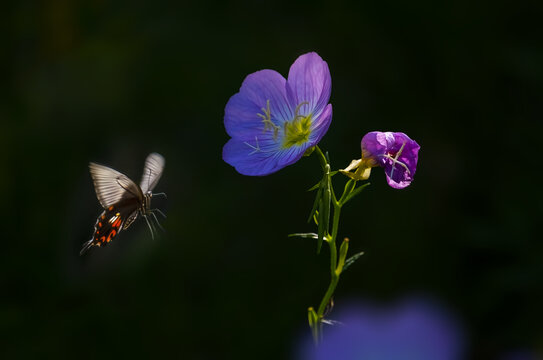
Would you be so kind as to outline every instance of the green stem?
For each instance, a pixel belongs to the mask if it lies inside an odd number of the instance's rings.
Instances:
[[[334,215],[333,220],[332,233],[328,241],[330,249],[330,270],[331,278],[329,286],[319,306],[317,314],[319,321],[321,321],[323,317],[324,312],[328,303],[329,303],[337,285],[341,271],[337,272],[337,257],[336,240],[338,229],[341,210],[341,207],[338,202],[334,202]]]
[[[322,322],[327,305],[329,304],[336,288],[344,265],[348,250],[348,239],[345,240],[340,249],[339,260],[338,256],[336,240],[339,228],[339,223],[342,207],[349,195],[353,190],[356,183],[347,183],[341,198],[337,200],[331,181],[330,166],[326,157],[319,147],[315,145],[315,151],[318,156],[330,190],[332,198],[331,202],[333,206],[333,216],[331,232],[325,233],[325,238],[330,250],[330,283],[325,294],[321,301],[316,314],[311,307],[308,313],[310,326],[316,343],[322,338]]]

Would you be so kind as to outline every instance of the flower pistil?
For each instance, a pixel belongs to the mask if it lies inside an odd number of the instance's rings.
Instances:
[[[389,152],[382,156],[388,159],[392,160],[392,169],[390,173],[390,177],[392,177],[395,169],[395,165],[397,164],[403,167],[407,173],[408,174],[410,175],[411,173],[407,165],[404,163],[398,160],[407,142],[403,142],[402,146],[401,147],[398,152],[394,155],[392,154],[394,153]]]
[[[304,115],[299,114],[300,109],[303,105],[310,104],[304,101],[298,105],[295,110],[295,115],[293,121],[286,121],[284,124],[284,138],[282,146],[284,148],[289,148],[295,145],[301,145],[306,142],[307,142],[311,133],[312,114]]]

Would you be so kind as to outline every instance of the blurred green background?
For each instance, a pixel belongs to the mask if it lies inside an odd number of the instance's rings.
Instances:
[[[223,107],[249,73],[268,67],[287,75],[290,64],[302,53],[316,50],[328,63],[332,74],[334,119],[320,146],[330,152],[333,168],[341,168],[360,155],[360,140],[368,130],[404,131],[422,146],[415,182],[403,192],[387,187],[383,172],[374,170],[368,190],[344,209],[340,236],[350,237],[352,252],[367,252],[342,278],[334,300],[339,308],[346,299],[367,298],[386,303],[411,292],[436,297],[465,324],[469,359],[495,359],[510,348],[543,349],[543,244],[536,231],[543,206],[540,179],[543,81],[543,45],[540,31],[543,3],[448,1],[375,2],[335,1],[124,2],[51,0],[46,2],[18,1],[7,6],[2,17],[2,79],[0,87],[1,149],[3,204],[2,249],[0,253],[0,320],[2,357],[133,358],[170,355],[188,359],[282,359],[291,357],[306,332],[306,308],[319,302],[328,282],[328,253],[317,256],[312,241],[286,238],[287,233],[314,230],[305,222],[314,195],[305,191],[320,179],[319,161],[312,156],[265,178],[242,177],[220,159],[223,144],[229,139],[223,128]],[[152,242],[144,222],[139,221],[104,249],[94,249],[82,258],[77,253],[91,234],[100,209],[87,168],[89,160],[106,164],[139,181],[145,156],[155,150],[166,157],[166,169],[156,191],[166,191],[168,199],[153,202],[167,213],[166,234]],[[338,189],[344,180],[336,177]]]

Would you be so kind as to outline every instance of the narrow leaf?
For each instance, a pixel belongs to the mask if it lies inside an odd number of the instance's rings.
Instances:
[[[354,189],[356,185],[356,181],[355,181],[351,179],[347,181],[346,185],[345,183],[344,191],[342,197],[346,197],[351,194]]]
[[[323,211],[324,206],[322,198],[319,204],[319,209],[317,219],[318,217],[318,239],[317,250],[317,254],[319,254],[322,246],[322,242],[324,238],[325,226],[325,222],[323,218],[324,210]]]
[[[293,234],[289,234],[288,237],[296,237],[314,239],[318,239],[318,234],[314,233],[291,233]]]
[[[329,231],[330,214],[331,200],[331,191],[328,187],[324,192],[322,200],[323,207],[323,211],[322,216],[319,221],[323,223],[323,233],[328,235]]]
[[[362,192],[366,187],[370,185],[370,183],[366,183],[353,190],[345,199],[342,203],[342,205],[346,203],[353,198]]]
[[[364,254],[364,252],[360,252],[355,254],[345,261],[345,263],[343,267],[343,271],[347,270],[347,268],[351,266],[354,262]]]
[[[309,192],[316,190],[321,186],[322,181],[319,181],[319,182],[307,190]]]
[[[320,201],[322,196],[322,187],[320,187],[318,192],[317,193],[314,203],[308,218],[307,222],[309,223],[315,214],[319,206]],[[320,183],[319,184],[320,186]]]
[[[312,334],[315,345],[318,345],[320,339],[319,338],[319,328],[320,326],[318,316],[317,314],[311,306],[309,309],[308,307],[308,322],[311,329]]]
[[[330,167],[327,163],[326,168],[326,173],[324,178],[325,184],[323,191],[323,196],[322,200],[323,204],[323,208],[324,214],[323,212],[322,220],[324,223],[324,230],[327,235],[329,232],[330,211],[331,203],[331,179],[329,175],[330,173]]]
[[[330,212],[331,198],[330,171],[330,165],[326,163],[325,169],[325,173],[322,180],[322,197],[319,205],[318,228],[318,242],[317,253],[320,253],[323,238],[329,233],[329,224]]]

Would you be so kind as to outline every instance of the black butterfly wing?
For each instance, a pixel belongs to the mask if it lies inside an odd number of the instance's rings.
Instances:
[[[141,205],[136,198],[131,198],[122,200],[118,203],[107,208],[103,212],[98,218],[95,224],[93,238],[83,245],[80,255],[87,251],[90,247],[95,246],[103,247],[110,243],[123,229],[125,229],[134,221],[138,214],[138,210]]]
[[[97,197],[104,210],[97,220],[95,226],[93,238],[84,244],[80,254],[82,254],[93,246],[105,246],[115,238],[120,232],[134,221],[143,203],[143,194],[139,186],[123,174],[111,168],[91,162],[89,166],[90,173],[93,180]]]

